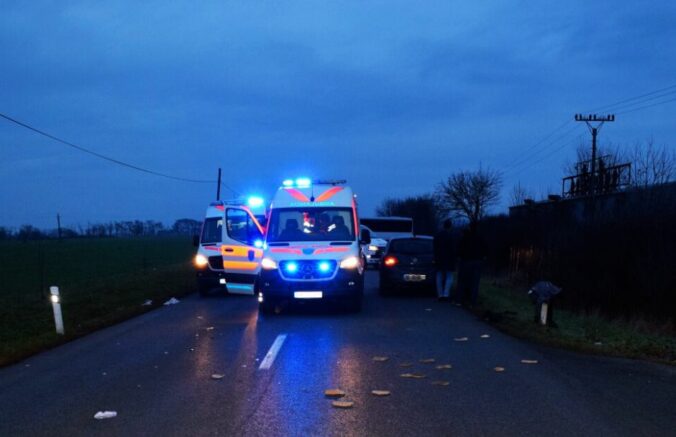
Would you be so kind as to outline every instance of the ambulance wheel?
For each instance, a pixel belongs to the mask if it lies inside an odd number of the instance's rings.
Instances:
[[[348,309],[351,313],[352,312],[358,313],[362,311],[362,308],[363,298],[360,294],[359,296],[351,298],[348,302]]]
[[[268,315],[274,313],[274,311],[276,303],[273,299],[267,299],[263,302],[259,303],[259,313]]]
[[[209,296],[210,288],[201,284],[198,284],[198,290],[199,294],[201,297],[205,297]]]

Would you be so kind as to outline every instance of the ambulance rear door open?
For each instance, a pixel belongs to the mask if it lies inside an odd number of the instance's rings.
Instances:
[[[223,242],[221,246],[221,253],[223,260],[223,266],[225,274],[226,286],[229,293],[254,295],[254,287],[255,281],[260,271],[260,264],[263,254],[262,244],[264,239],[262,227],[248,208],[239,206],[224,205],[225,226],[223,230]]]

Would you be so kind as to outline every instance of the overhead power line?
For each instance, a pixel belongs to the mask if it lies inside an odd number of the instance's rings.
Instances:
[[[179,181],[194,183],[207,183],[212,184],[218,182],[215,180],[195,179],[176,176],[160,172],[145,168],[116,159],[102,154],[60,138],[2,113],[0,113],[0,117],[19,126],[57,142],[77,150],[107,161],[112,163],[144,173]],[[236,190],[221,182],[222,186],[237,194]]]
[[[592,109],[583,111],[583,113],[590,113],[602,111],[622,109],[616,115],[625,114],[665,104],[676,101],[676,97],[651,104],[645,105],[644,104],[654,100],[672,96],[676,94],[676,83],[650,92],[619,100],[619,101]],[[556,146],[557,143],[565,138],[574,128],[568,130],[556,139],[528,156],[527,153],[543,143],[549,138],[573,121],[568,120],[545,136],[541,140],[525,149],[520,156],[507,166],[505,173],[512,173],[516,176],[525,169],[524,164],[528,164],[533,165],[546,159],[563,148],[558,146],[553,153],[544,155],[542,159],[537,159],[541,153],[545,152]],[[519,171],[514,171],[522,167]]]

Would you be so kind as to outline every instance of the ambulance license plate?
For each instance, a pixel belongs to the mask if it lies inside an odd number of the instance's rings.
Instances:
[[[404,277],[404,281],[411,282],[420,282],[426,280],[426,275],[422,274],[405,274]]]
[[[320,299],[324,296],[322,291],[295,291],[294,294],[294,298],[299,299]]]

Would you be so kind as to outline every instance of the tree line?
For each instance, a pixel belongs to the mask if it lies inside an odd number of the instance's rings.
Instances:
[[[86,226],[66,227],[44,230],[28,224],[21,226],[17,229],[0,226],[0,240],[14,240],[25,241],[46,239],[88,238],[141,237],[154,236],[184,235],[188,236],[199,234],[202,221],[186,218],[175,220],[171,226],[167,227],[160,221],[150,220],[134,220],[87,224]]]

